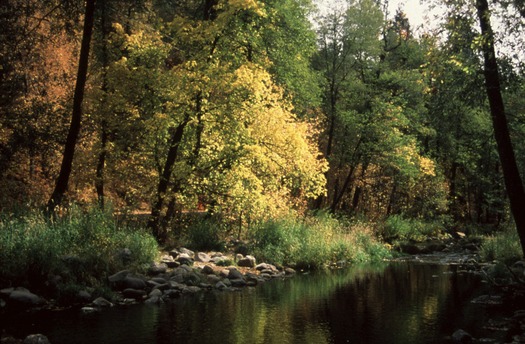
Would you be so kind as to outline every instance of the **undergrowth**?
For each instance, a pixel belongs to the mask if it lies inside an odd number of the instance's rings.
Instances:
[[[390,256],[389,250],[376,239],[371,226],[364,223],[351,223],[345,220],[337,219],[324,212],[315,216],[309,216],[305,218],[301,218],[290,216],[286,218],[270,220],[256,226],[253,233],[254,239],[253,253],[260,259],[279,265],[294,266],[301,269],[317,269],[332,263],[343,261],[350,263],[358,263],[382,260]]]
[[[154,259],[158,251],[156,240],[144,231],[119,226],[109,211],[102,211],[96,208],[85,211],[73,206],[67,213],[49,221],[41,212],[33,211],[22,215],[0,214],[0,286],[26,286],[40,288],[49,287],[50,276],[59,276],[65,292],[78,286],[90,286],[104,288],[102,281],[110,274],[125,268],[140,268]]]

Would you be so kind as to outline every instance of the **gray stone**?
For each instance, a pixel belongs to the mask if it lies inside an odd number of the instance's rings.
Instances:
[[[83,301],[88,302],[92,299],[92,294],[85,290],[80,290],[78,293],[78,298]]]
[[[235,256],[235,261],[238,261],[244,258],[244,257],[241,253],[237,253]]]
[[[284,273],[285,271],[285,275],[292,275],[296,274],[296,271],[294,269],[290,268],[285,268]]]
[[[243,279],[231,279],[230,281],[232,286],[235,287],[243,287],[247,285],[247,282]]]
[[[19,305],[29,306],[33,306],[42,304],[45,301],[37,295],[30,292],[26,289],[21,288],[17,288],[9,294],[9,301]]]
[[[241,267],[247,267],[252,268],[256,267],[256,261],[255,257],[251,256],[252,255],[248,255],[243,258],[237,261],[237,265]]]
[[[170,251],[169,254],[171,257],[175,258],[182,252],[177,251],[179,250],[174,249]]]
[[[214,274],[214,272],[213,268],[208,265],[205,265],[202,269],[201,271],[202,273],[207,275]]]
[[[151,275],[157,275],[162,274],[166,272],[168,268],[167,264],[154,262],[155,263],[152,263],[148,270],[148,273]]]
[[[161,290],[157,289],[153,289],[148,295],[150,298],[156,296],[156,297],[160,297],[164,294],[163,293]]]
[[[167,282],[169,283],[171,289],[180,290],[184,289],[186,286],[187,285],[178,282],[172,281]]]
[[[128,270],[122,270],[124,271],[120,271],[108,277],[108,279],[110,283],[114,283],[116,284],[123,281],[130,273],[130,271]]]
[[[200,262],[208,263],[211,259],[211,257],[207,254],[203,252],[198,252],[195,257],[195,261]]]
[[[142,279],[136,277],[126,276],[122,282],[121,287],[123,289],[145,289],[146,287],[146,282]]]
[[[211,258],[213,258],[224,257],[223,253],[219,252],[215,252],[211,254]]]
[[[210,274],[210,275],[207,276],[207,279],[208,283],[213,284],[215,284],[221,280],[218,276]]]
[[[153,296],[151,297],[150,297],[144,301],[147,304],[159,304],[164,302],[161,296]]]
[[[219,265],[223,262],[227,260],[227,258],[223,256],[215,256],[217,257],[212,257],[210,261],[217,265]]]
[[[24,339],[23,344],[50,344],[50,343],[47,337],[42,334],[33,334],[28,336]]]
[[[182,293],[189,294],[193,294],[198,292],[201,291],[201,288],[197,286],[188,286],[182,290]]]
[[[225,283],[224,283],[221,281],[220,281],[216,283],[215,286],[216,289],[223,290],[227,288],[228,288]]]
[[[0,290],[0,295],[9,296],[15,289],[12,287],[8,288],[5,288]]]
[[[98,310],[97,308],[91,307],[86,306],[81,308],[81,312],[85,314],[89,314],[97,312]]]
[[[0,308],[4,308],[6,306],[6,302],[2,299],[0,299]]]
[[[241,272],[236,269],[236,268],[233,267],[228,269],[229,271],[228,276],[227,276],[230,280],[239,279],[244,279],[244,277]]]
[[[113,304],[109,301],[102,297],[99,297],[93,301],[92,304],[98,307],[113,307]]]
[[[278,271],[276,267],[274,265],[266,263],[261,263],[255,266],[256,270],[261,271],[266,270],[270,272],[276,272]]]
[[[459,329],[452,334],[452,341],[456,343],[471,343],[473,342],[473,338],[470,334],[465,331],[461,329]]]
[[[194,260],[189,255],[185,253],[181,253],[176,259],[176,261],[180,263],[181,265],[185,265],[189,266],[193,264]]]
[[[122,295],[126,298],[130,298],[134,299],[139,300],[143,299],[146,295],[146,291],[138,289],[128,288],[122,291]]]
[[[188,249],[183,247],[184,248],[179,248],[178,252],[179,251],[182,254],[187,254],[190,258],[194,258],[195,253],[192,251]]]

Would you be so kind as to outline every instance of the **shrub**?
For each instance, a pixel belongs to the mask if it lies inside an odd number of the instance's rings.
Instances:
[[[339,261],[356,262],[363,262],[373,260],[380,260],[389,256],[388,250],[375,239],[372,230],[365,230],[366,226],[359,224],[352,224],[342,219],[337,219],[324,213],[302,219],[290,216],[285,218],[271,220],[261,224],[255,229],[254,252],[258,258],[278,265],[289,265],[304,269],[317,269],[328,264]]]
[[[186,239],[184,245],[196,250],[215,250],[222,251],[225,247],[225,243],[221,235],[223,231],[221,224],[212,218],[199,218],[187,228]]]
[[[104,212],[94,208],[86,211],[73,207],[63,216],[51,221],[37,211],[16,217],[6,214],[0,215],[0,284],[5,285],[29,285],[33,287],[42,287],[50,274],[60,275],[66,283],[93,286],[99,285],[107,275],[124,268],[140,268],[154,259],[158,251],[157,244],[154,238],[145,232],[118,226],[109,211]],[[125,248],[131,254],[123,254]]]
[[[423,241],[428,238],[433,237],[438,237],[442,235],[444,226],[438,221],[432,221],[428,222],[417,219],[410,219],[400,215],[392,215],[387,218],[384,223],[382,229],[382,236],[384,241],[391,242],[398,240],[403,241]]]
[[[523,254],[522,251],[519,238],[516,229],[509,226],[503,230],[503,231],[492,236],[485,237],[480,250],[480,256],[485,261],[489,261],[498,260],[505,263],[511,263],[521,258]]]

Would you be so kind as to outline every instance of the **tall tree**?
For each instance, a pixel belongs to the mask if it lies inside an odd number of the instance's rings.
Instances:
[[[55,208],[61,204],[64,195],[67,190],[70,176],[72,171],[72,167],[75,150],[81,126],[82,112],[82,106],[87,76],[89,58],[90,46],[92,35],[94,22],[95,4],[95,0],[86,0],[86,5],[85,9],[83,31],[76,83],[73,103],[73,107],[70,126],[64,149],[63,157],[60,172],[56,182],[54,190],[48,202],[47,209],[49,213],[53,212]]]
[[[497,59],[494,46],[495,42],[494,35],[491,25],[489,8],[487,0],[476,0],[476,6],[482,34],[481,44],[484,60],[484,72],[487,96],[489,101],[495,135],[507,192],[509,198],[512,214],[514,218],[522,249],[525,254],[525,210],[525,191],[516,161],[516,159],[510,136],[501,89],[499,72]]]

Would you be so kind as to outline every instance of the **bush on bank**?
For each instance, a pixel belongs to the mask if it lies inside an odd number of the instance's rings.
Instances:
[[[286,218],[270,220],[259,225],[254,229],[253,248],[254,253],[259,259],[279,265],[286,265],[304,269],[317,269],[329,264],[343,261],[349,263],[359,263],[371,261],[378,261],[390,257],[390,251],[376,239],[372,227],[364,223],[351,223],[345,220],[337,219],[324,212],[315,216],[301,218],[290,216]]]
[[[22,215],[0,214],[0,287],[17,286],[29,286],[43,289],[48,287],[53,275],[60,276],[64,291],[80,286],[103,287],[102,283],[108,275],[124,268],[140,268],[154,259],[158,253],[157,243],[152,236],[143,231],[118,225],[110,211],[104,211],[94,208],[85,211],[73,206],[64,214],[52,220],[46,218],[42,213],[35,211]]]
[[[493,235],[485,236],[480,250],[480,255],[483,261],[487,261],[488,262],[496,260],[507,264],[511,264],[523,257],[520,241],[514,224],[512,223],[504,226],[503,230]]]

